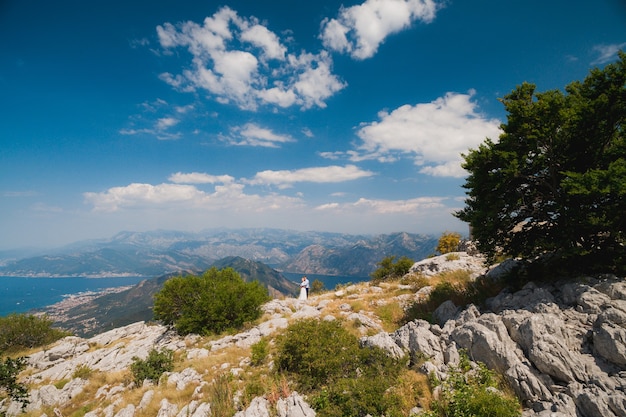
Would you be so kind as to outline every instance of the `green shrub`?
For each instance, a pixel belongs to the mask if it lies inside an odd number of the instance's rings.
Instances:
[[[152,349],[149,353],[147,358],[143,360],[137,357],[132,357],[133,361],[131,364],[130,368],[135,384],[141,386],[146,379],[158,383],[159,380],[163,373],[173,371],[173,352],[167,348],[160,351]]]
[[[305,319],[292,324],[277,341],[277,367],[279,372],[286,372],[295,380],[301,393],[310,393],[312,405],[320,417],[331,416],[399,415],[400,399],[390,388],[394,384],[403,368],[401,362],[390,357],[379,348],[360,348],[358,339],[341,325],[340,321],[319,321],[315,319]]]
[[[264,338],[263,338],[256,343],[251,346],[251,363],[254,365],[259,365],[263,363],[267,357],[269,353],[269,342]]]
[[[88,366],[84,364],[80,364],[74,371],[72,375],[72,378],[78,378],[86,380],[93,374],[93,370]]]
[[[215,267],[207,271],[201,276],[174,277],[166,281],[162,289],[155,295],[154,312],[155,319],[160,320],[167,325],[173,325],[179,333],[183,335],[191,333],[202,334],[219,333],[232,329],[241,329],[245,323],[258,319],[261,315],[261,305],[270,300],[267,290],[257,281],[245,282],[233,268],[227,268],[218,271]]]
[[[314,319],[304,319],[296,322],[288,327],[284,335],[278,338],[276,363],[279,370],[288,372],[293,374],[302,389],[308,390],[325,385],[341,378],[350,377],[356,373],[355,361],[359,350],[357,338],[342,327],[340,321],[321,321]]]
[[[441,385],[440,398],[431,404],[431,411],[421,415],[425,417],[472,417],[476,416],[487,417],[521,417],[521,407],[519,401],[513,395],[507,395],[501,391],[502,386],[497,375],[480,362],[476,368],[469,367],[469,360],[466,352],[461,352],[461,361],[459,366],[449,368],[448,378],[443,382],[433,378],[433,386]]]
[[[380,267],[370,275],[371,281],[375,284],[385,281],[388,281],[401,278],[408,273],[410,269],[413,265],[414,261],[405,256],[400,257],[396,262],[396,256],[388,256],[376,264]]]
[[[311,284],[311,286],[310,291],[313,293],[320,293],[324,291],[325,287],[324,283],[321,281],[317,279],[315,279]]]
[[[42,346],[53,342],[70,334],[63,331],[52,327],[53,321],[46,316],[39,316],[14,313],[4,317],[0,317],[0,354],[6,352],[15,352],[21,350]]]
[[[27,361],[25,357],[12,358],[8,357],[2,363],[0,360],[0,392],[6,393],[11,399],[22,403],[22,410],[29,404],[29,396],[27,387],[17,382],[17,378],[19,374],[27,365]]]

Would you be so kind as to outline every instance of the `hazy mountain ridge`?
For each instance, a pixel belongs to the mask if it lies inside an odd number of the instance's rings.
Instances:
[[[152,277],[184,270],[201,272],[220,259],[236,256],[270,265],[279,270],[301,273],[363,277],[369,275],[383,257],[391,255],[404,256],[418,260],[434,253],[437,240],[434,236],[405,233],[371,236],[321,232],[301,232],[278,229],[212,229],[196,233],[161,230],[146,232],[121,232],[109,239],[81,241],[35,256],[0,262],[0,276],[85,276],[89,277],[108,276],[141,276]]]
[[[379,235],[369,239],[361,239],[348,247],[325,247],[321,245],[311,245],[305,248],[293,259],[281,265],[282,269],[286,271],[303,271],[310,273],[328,275],[369,276],[376,268],[378,263],[386,256],[405,256],[414,260],[420,260],[433,254],[438,239],[432,236],[403,233],[397,233],[388,235]]]

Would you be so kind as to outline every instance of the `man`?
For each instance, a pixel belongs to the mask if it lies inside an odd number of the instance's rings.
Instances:
[[[306,291],[306,296],[308,300],[309,293],[309,290],[310,286],[308,278],[305,276],[303,276],[302,281],[302,282],[301,286],[305,286],[304,287]]]

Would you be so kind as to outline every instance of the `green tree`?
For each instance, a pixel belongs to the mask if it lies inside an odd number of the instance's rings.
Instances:
[[[461,240],[461,235],[456,232],[444,232],[439,239],[437,244],[436,251],[441,254],[445,254],[456,251],[458,247]]]
[[[370,276],[373,283],[401,278],[403,276],[407,273],[413,265],[414,261],[405,256],[400,257],[396,262],[396,256],[387,256],[377,263],[378,267]]]
[[[583,259],[586,264],[622,267],[626,266],[626,215],[626,118],[626,54],[620,52],[618,61],[601,69],[593,69],[583,82],[573,82],[562,91],[556,90],[539,93],[532,84],[524,83],[502,99],[507,115],[507,123],[502,125],[503,132],[497,141],[487,139],[476,149],[464,156],[464,168],[470,173],[464,186],[468,190],[465,208],[455,213],[458,218],[470,224],[479,249],[492,261],[499,255],[531,257],[547,254],[557,255],[557,258]]]
[[[11,399],[22,403],[22,410],[29,404],[27,387],[17,382],[17,378],[19,374],[26,366],[27,362],[25,357],[19,357],[15,359],[7,357],[4,362],[0,362],[0,391],[4,391]]]
[[[154,312],[155,319],[160,320],[167,325],[173,325],[180,334],[195,333],[199,334],[220,333],[229,329],[240,329],[244,323],[255,320],[261,316],[261,305],[270,300],[267,290],[257,281],[245,282],[233,268],[227,268],[220,270],[214,267],[208,270],[201,276],[174,277],[166,281],[162,289],[155,295]]]

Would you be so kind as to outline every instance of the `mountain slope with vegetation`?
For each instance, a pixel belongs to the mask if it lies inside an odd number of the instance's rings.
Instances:
[[[93,298],[88,301],[71,307],[57,306],[51,306],[42,310],[54,320],[55,324],[71,331],[75,334],[84,337],[140,321],[153,322],[153,312],[154,296],[163,286],[166,280],[172,277],[194,274],[194,271],[184,271],[180,273],[164,275],[156,278],[145,280],[132,287]],[[297,293],[299,286],[265,264],[248,260],[238,257],[229,257],[216,262],[211,266],[219,269],[232,268],[247,282],[257,281],[264,286],[272,297],[279,297],[290,296]]]

